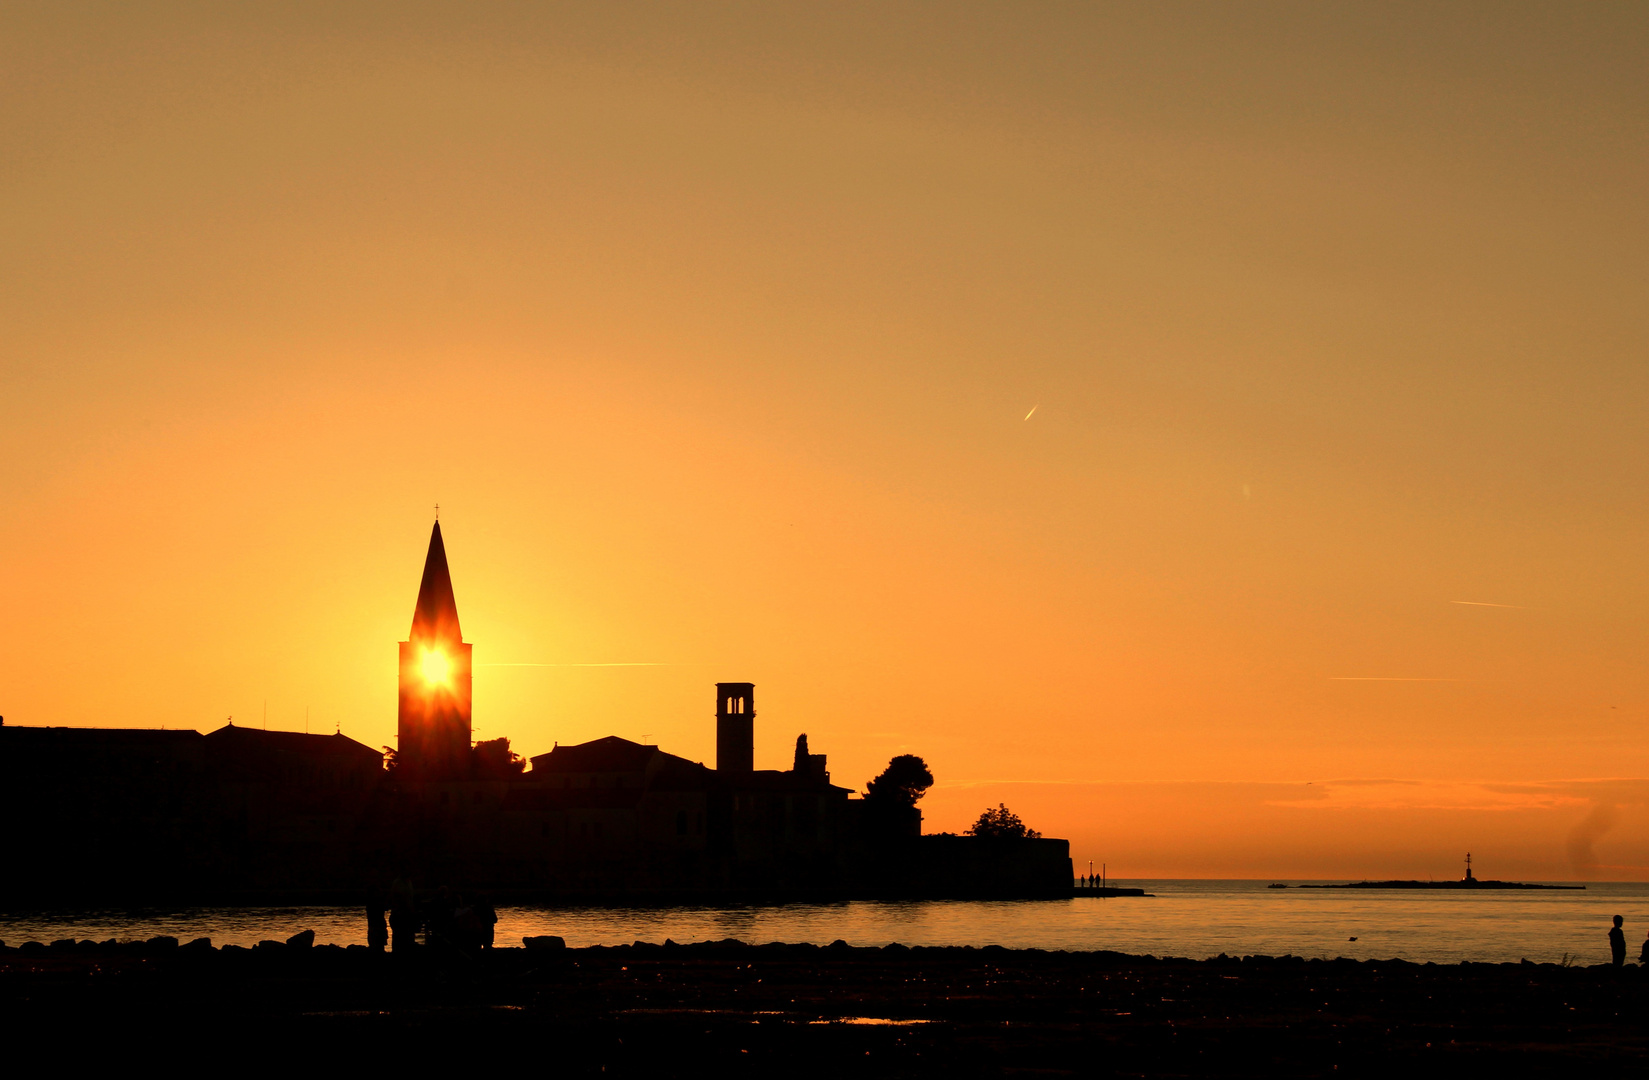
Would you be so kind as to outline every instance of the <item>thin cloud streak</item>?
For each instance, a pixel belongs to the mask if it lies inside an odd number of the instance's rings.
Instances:
[[[1449,682],[1468,681],[1463,679],[1453,678],[1401,677],[1378,677],[1360,676],[1358,677],[1328,677],[1330,681],[1391,681],[1414,682]]]
[[[1521,605],[1515,605],[1487,602],[1481,602],[1458,600],[1452,600],[1451,604],[1470,606],[1480,606],[1519,610],[1529,610]]]
[[[631,667],[654,666],[682,666],[678,664],[659,662],[611,662],[589,663],[528,663],[481,663],[473,666],[478,667],[521,667],[544,668],[575,667]]]

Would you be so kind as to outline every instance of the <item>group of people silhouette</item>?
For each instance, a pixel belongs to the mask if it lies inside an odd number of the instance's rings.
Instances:
[[[408,951],[417,946],[418,935],[422,931],[425,946],[451,948],[467,952],[493,948],[497,914],[493,906],[483,897],[467,898],[443,886],[421,898],[409,881],[398,877],[391,885],[387,895],[377,888],[370,891],[366,907],[369,948],[382,952],[387,947],[396,952]]]

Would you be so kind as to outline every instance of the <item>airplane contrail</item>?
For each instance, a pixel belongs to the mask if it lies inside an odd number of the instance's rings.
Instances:
[[[1373,677],[1363,676],[1361,677],[1328,677],[1330,681],[1398,681],[1431,682],[1464,681],[1456,678],[1403,677]]]
[[[1486,606],[1490,607],[1522,610],[1526,610],[1525,606],[1496,603],[1455,600],[1449,602],[1453,604],[1472,606]]]
[[[1024,420],[1029,420],[1039,406],[1034,404],[1030,411],[1025,415]]]
[[[619,667],[644,666],[679,666],[671,663],[659,662],[611,662],[589,663],[481,663],[473,666],[480,667]]]

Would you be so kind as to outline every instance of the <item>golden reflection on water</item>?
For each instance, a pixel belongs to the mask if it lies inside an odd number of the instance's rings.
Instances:
[[[875,946],[889,944],[1095,950],[1202,958],[1222,953],[1455,961],[1560,961],[1566,954],[1582,964],[1608,960],[1606,936],[1612,914],[1624,916],[1631,957],[1649,929],[1649,884],[1592,884],[1583,892],[1473,894],[1413,892],[1381,893],[1267,889],[1265,881],[1118,882],[1146,886],[1155,897],[1034,901],[905,901],[724,907],[620,908],[499,906],[498,945],[517,945],[525,935],[556,934],[573,946],[736,940],[757,944],[776,941]],[[0,939],[13,946],[26,940],[144,938],[160,934],[246,945],[313,928],[318,943],[365,943],[365,919],[358,909],[333,906],[214,908],[134,912],[47,912],[0,915]]]

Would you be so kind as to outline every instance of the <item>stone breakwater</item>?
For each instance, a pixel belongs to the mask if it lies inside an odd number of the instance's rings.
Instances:
[[[303,933],[245,948],[162,937],[144,941],[61,941],[0,948],[0,1026],[10,1044],[30,1042],[139,1059],[338,1066],[425,1065],[447,1058],[575,1075],[921,1075],[1003,1075],[1030,1070],[1108,1075],[1358,1075],[1409,1069],[1504,1069],[1519,1075],[1640,1074],[1649,1061],[1649,971],[1527,963],[1448,965],[1252,956],[1196,960],[1119,954],[983,948],[663,942],[568,950],[547,935],[527,946],[468,953],[425,947],[400,956],[322,944]]]

